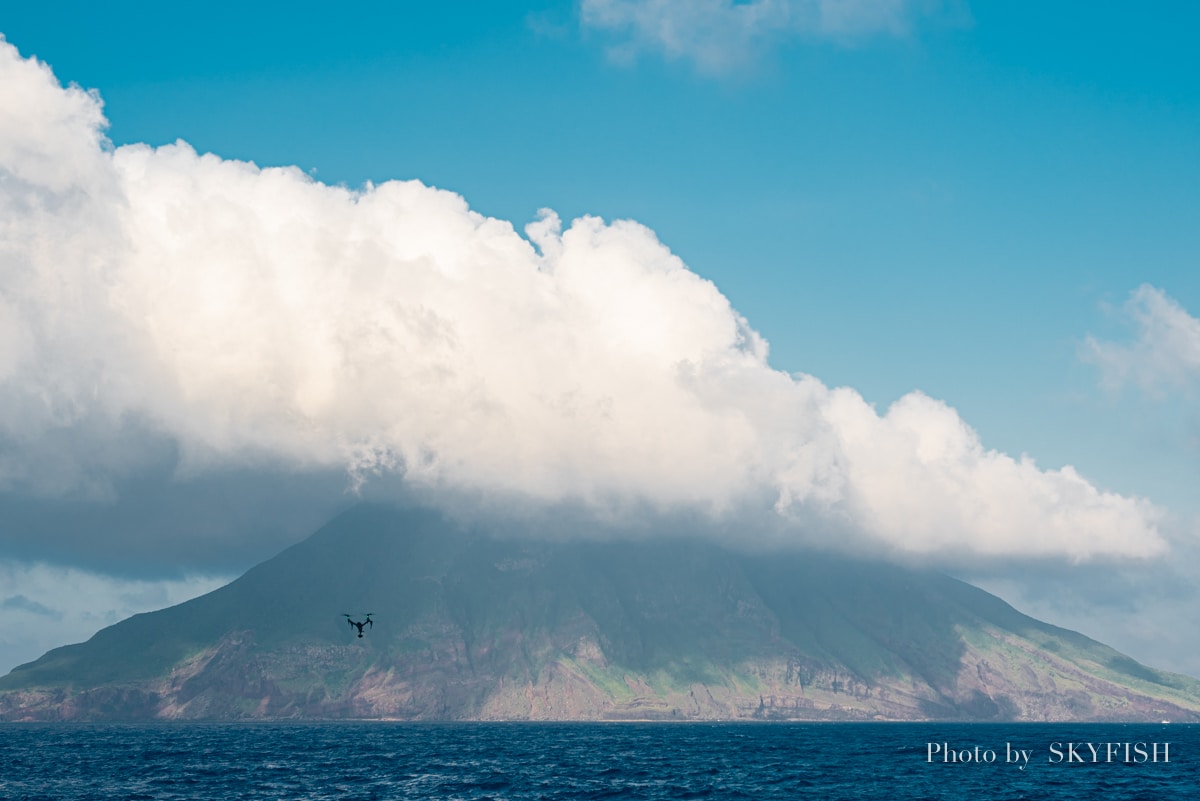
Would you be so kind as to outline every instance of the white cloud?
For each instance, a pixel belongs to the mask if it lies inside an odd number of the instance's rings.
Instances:
[[[580,18],[584,27],[611,33],[621,40],[608,51],[616,61],[630,61],[642,50],[660,51],[669,60],[684,59],[693,61],[700,71],[717,73],[746,64],[764,46],[791,37],[824,39],[847,43],[872,35],[901,36],[908,31],[911,17],[931,5],[913,0],[752,0],[743,3],[732,0],[580,0]]]
[[[821,414],[837,434],[840,447],[834,460],[844,463],[845,501],[861,525],[901,552],[1033,556],[1066,555],[1076,562],[1108,554],[1152,553],[1163,547],[1156,528],[1163,515],[1148,502],[1099,491],[1069,466],[1056,470],[1040,470],[1028,456],[1017,459],[982,446],[976,433],[949,407],[916,391],[900,399],[881,418],[851,389],[828,390]]]
[[[1087,338],[1085,356],[1101,369],[1104,382],[1113,389],[1131,382],[1150,392],[1160,391],[1164,386],[1178,388],[1186,386],[1200,378],[1200,319],[1193,317],[1177,302],[1160,289],[1149,285],[1142,285],[1132,293],[1124,308],[1125,313],[1137,326],[1137,338],[1130,344],[1103,342],[1091,337]]]
[[[258,466],[302,470],[346,469],[356,482],[402,474],[407,487],[521,499],[534,504],[580,503],[598,509],[647,504],[661,510],[701,509],[719,517],[758,505],[799,532],[814,521],[884,551],[917,554],[1088,558],[1159,555],[1165,548],[1157,509],[1141,500],[1099,491],[1069,467],[1054,471],[986,449],[953,409],[915,392],[880,415],[851,389],[830,389],[813,377],[784,375],[768,366],[766,345],[712,283],[694,274],[643,225],[584,217],[566,227],[549,211],[519,234],[510,223],[476,214],[459,196],[409,180],[352,190],[319,184],[296,168],[270,169],[195,153],[188,145],[105,147],[98,99],[76,89],[62,90],[44,68],[0,44],[0,155],[0,348],[0,489],[43,494],[113,492],[111,479],[148,462],[145,442],[175,441],[186,474]]]
[[[178,604],[227,584],[229,577],[194,576],[180,579],[153,581],[119,579],[88,571],[58,567],[37,563],[0,562],[0,675],[7,673],[12,667],[35,659],[50,649],[67,642],[79,642],[87,639],[100,629],[136,614]]]

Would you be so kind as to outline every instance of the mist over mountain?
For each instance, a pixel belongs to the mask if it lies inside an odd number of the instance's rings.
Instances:
[[[82,643],[53,650],[0,679],[0,720],[361,718],[421,719],[892,719],[1073,720],[1200,719],[1200,682],[1145,667],[1099,642],[1023,615],[996,597],[942,574],[815,552],[743,553],[693,538],[619,539],[496,537],[429,512],[364,504],[345,512],[308,538],[212,593],[168,609],[132,617]],[[372,612],[375,624],[360,639],[342,615]]]

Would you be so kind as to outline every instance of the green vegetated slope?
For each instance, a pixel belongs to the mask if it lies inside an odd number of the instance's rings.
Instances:
[[[436,514],[365,505],[344,513],[312,536],[217,591],[169,609],[139,615],[103,630],[86,643],[60,648],[0,679],[0,719],[272,718],[276,717],[438,719],[1198,719],[1200,682],[1155,671],[1081,635],[1038,622],[979,589],[941,575],[814,553],[747,555],[693,540],[536,541],[493,538],[457,527]],[[375,625],[360,639],[340,615],[374,612]]]

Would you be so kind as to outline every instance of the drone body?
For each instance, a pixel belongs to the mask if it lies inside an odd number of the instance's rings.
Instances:
[[[361,622],[354,620],[350,614],[343,613],[345,614],[343,616],[347,618],[348,624],[352,627],[357,628],[357,635],[360,639],[364,636],[363,631],[364,626],[373,627],[372,613],[365,613],[365,619]]]

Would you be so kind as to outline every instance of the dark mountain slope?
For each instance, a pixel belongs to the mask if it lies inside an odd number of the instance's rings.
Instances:
[[[812,553],[744,555],[704,542],[682,540],[553,542],[496,539],[456,527],[436,514],[363,505],[343,514],[312,536],[219,590],[175,607],[134,617],[100,632],[86,643],[60,648],[0,679],[0,719],[124,718],[373,717],[436,719],[750,718],[1197,719],[1200,683],[1152,670],[1084,636],[1038,622],[982,591],[942,575]],[[360,640],[340,614],[374,612],[376,624]]]

